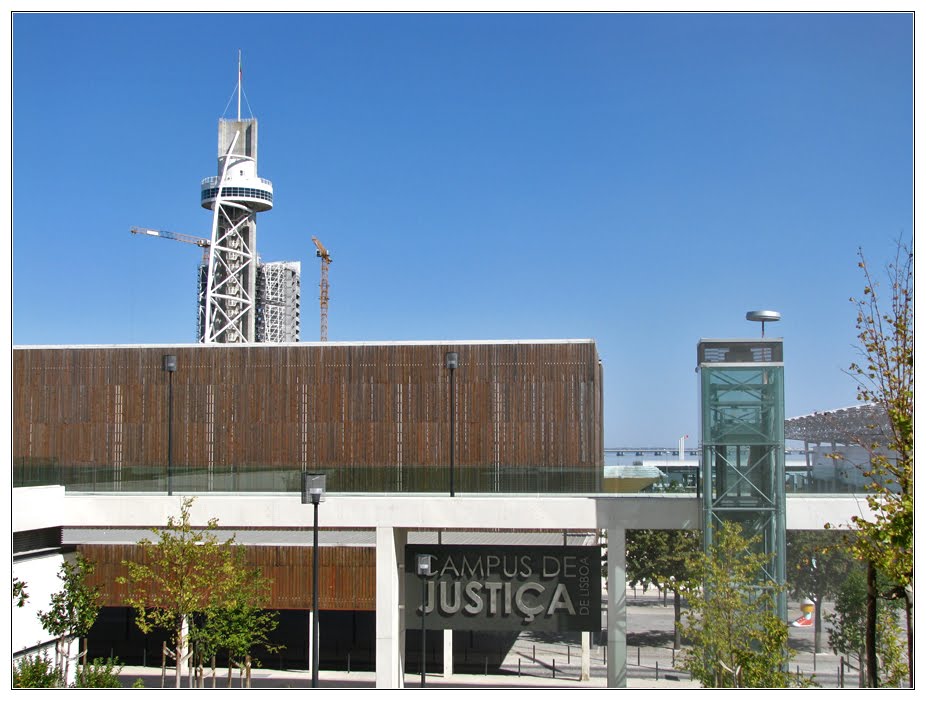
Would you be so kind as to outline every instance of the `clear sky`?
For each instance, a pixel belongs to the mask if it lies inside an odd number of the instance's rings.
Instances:
[[[853,297],[862,291],[857,248],[879,269],[913,228],[913,17],[897,14],[465,14],[180,14],[20,14],[12,17],[13,344],[194,343],[198,247],[129,234],[135,225],[209,237],[212,215],[199,206],[199,182],[216,172],[218,118],[235,116],[237,52],[244,54],[244,113],[259,119],[259,174],[274,181],[274,210],[258,217],[258,250],[263,260],[302,260],[302,341],[318,341],[318,266],[311,235],[331,249],[329,341],[593,338],[605,369],[605,447],[671,445],[684,433],[695,446],[698,429],[696,346],[700,338],[759,336],[759,326],[744,319],[748,309],[777,309],[783,318],[766,331],[785,340],[787,416],[856,404],[854,381],[843,372],[856,357]]]

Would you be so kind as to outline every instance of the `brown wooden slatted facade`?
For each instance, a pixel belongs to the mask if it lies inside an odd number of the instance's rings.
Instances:
[[[168,374],[162,370],[162,355],[176,354],[179,369],[173,374],[174,419],[173,460],[175,466],[212,466],[325,468],[447,465],[449,447],[449,377],[443,357],[448,349],[460,352],[460,367],[455,372],[457,466],[600,468],[603,464],[601,372],[594,342],[539,343],[433,344],[30,348],[14,348],[14,462],[68,466],[160,466],[166,463]]]
[[[320,547],[319,552],[319,607],[324,610],[355,611],[375,611],[375,550],[368,547]],[[312,547],[276,546],[244,546],[247,564],[260,568],[263,575],[272,581],[268,608],[311,610]],[[127,568],[121,564],[124,560],[144,563],[142,547],[135,545],[114,544],[110,545],[82,545],[77,548],[80,554],[95,563],[95,569],[89,584],[101,586],[102,602],[106,606],[122,606],[124,597],[127,593],[127,585],[117,583],[115,578],[127,575]]]

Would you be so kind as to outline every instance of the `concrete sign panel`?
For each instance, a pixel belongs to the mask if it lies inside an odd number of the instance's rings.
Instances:
[[[484,630],[586,631],[599,631],[601,627],[601,548],[596,546],[530,547],[513,546],[407,545],[405,551],[405,605],[407,630],[422,629],[422,605],[424,601],[424,625],[425,629]],[[430,575],[420,576],[416,568],[421,555],[430,555]]]

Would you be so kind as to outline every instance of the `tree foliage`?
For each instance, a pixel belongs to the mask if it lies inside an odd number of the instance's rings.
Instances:
[[[27,583],[17,578],[18,577],[13,577],[12,584],[12,598],[16,606],[20,608],[24,607],[26,601],[29,597],[29,595],[26,591]]]
[[[250,654],[254,648],[262,647],[269,652],[276,652],[280,647],[272,643],[269,636],[278,624],[278,613],[264,609],[269,600],[270,581],[264,578],[259,569],[247,567],[242,548],[236,546],[231,553],[231,557],[224,563],[227,580],[227,595],[203,611],[191,636],[200,665],[217,653],[225,653],[229,660],[229,668],[235,663],[241,664]]]
[[[787,645],[788,625],[776,616],[776,595],[780,589],[774,581],[761,581],[763,569],[770,560],[769,556],[751,551],[759,536],[749,539],[743,535],[741,526],[734,522],[726,522],[717,529],[708,552],[700,552],[693,557],[691,564],[692,578],[686,591],[690,613],[682,627],[682,632],[691,645],[682,655],[682,666],[705,687],[781,688],[789,686],[792,680],[786,669],[792,654]]]
[[[858,516],[852,519],[860,537],[854,546],[862,559],[873,562],[878,570],[902,586],[911,585],[913,577],[913,364],[914,342],[912,251],[900,243],[894,261],[886,268],[890,291],[886,303],[861,251],[859,264],[866,281],[862,298],[852,300],[857,306],[857,325],[861,360],[850,365],[850,371],[858,382],[858,399],[879,405],[886,412],[888,430],[882,441],[871,444],[871,468],[865,475],[870,478],[868,502],[873,514],[871,521]]]
[[[57,576],[63,583],[62,589],[51,596],[49,611],[39,611],[37,615],[43,628],[58,639],[56,655],[62,679],[67,679],[70,659],[70,643],[73,638],[86,637],[99,614],[101,593],[99,586],[89,586],[88,581],[95,568],[93,562],[77,555],[73,562],[64,560]]]
[[[847,575],[851,570],[860,568],[853,552],[846,544],[845,535],[831,531],[788,531],[786,548],[787,568],[787,579],[790,591],[797,598],[807,597],[813,601],[816,612],[814,623],[815,629],[815,652],[822,652],[822,606],[824,599],[832,599],[839,590]]]
[[[57,577],[63,582],[63,588],[51,596],[49,611],[39,611],[37,615],[43,627],[51,634],[57,637],[76,636],[85,637],[95,621],[101,607],[100,601],[101,595],[99,586],[92,587],[87,583],[95,568],[94,562],[77,555],[73,562],[63,561]]]
[[[683,584],[690,579],[690,558],[701,550],[701,534],[695,531],[642,529],[626,531],[627,556],[626,561],[626,574],[628,583],[632,586],[642,585],[644,591],[650,586],[654,586],[660,591],[672,591],[675,617],[675,636],[674,647],[678,650],[681,646],[681,635],[678,627],[681,621],[681,601]]]

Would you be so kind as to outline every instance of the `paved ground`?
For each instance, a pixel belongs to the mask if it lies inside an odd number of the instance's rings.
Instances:
[[[606,684],[605,649],[602,637],[593,638],[590,659],[591,680],[579,682],[581,657],[580,635],[576,633],[563,635],[523,634],[512,647],[500,669],[490,674],[456,674],[446,680],[437,670],[427,675],[425,686],[435,688],[604,688]],[[628,688],[698,688],[687,673],[676,669],[678,660],[672,647],[673,611],[671,600],[664,602],[656,593],[627,590],[628,666]],[[813,677],[818,686],[832,688],[839,687],[841,661],[839,656],[828,653],[813,654],[813,628],[791,628],[790,643],[796,654],[791,666],[792,671]],[[307,688],[311,686],[311,673],[304,671],[254,669],[250,686],[254,688]],[[321,669],[319,677],[321,688],[374,688],[376,675],[372,672],[340,672]],[[125,667],[121,675],[127,687],[140,678],[147,688],[160,688],[160,668]],[[857,670],[846,669],[844,686],[857,688]],[[420,688],[420,674],[407,674],[405,680],[406,688]],[[789,621],[800,616],[798,602],[790,602]],[[218,670],[218,688],[227,687],[227,670]],[[232,686],[241,687],[237,674]],[[173,684],[173,677],[168,673],[167,686]],[[211,680],[207,679],[206,686],[211,688]]]

